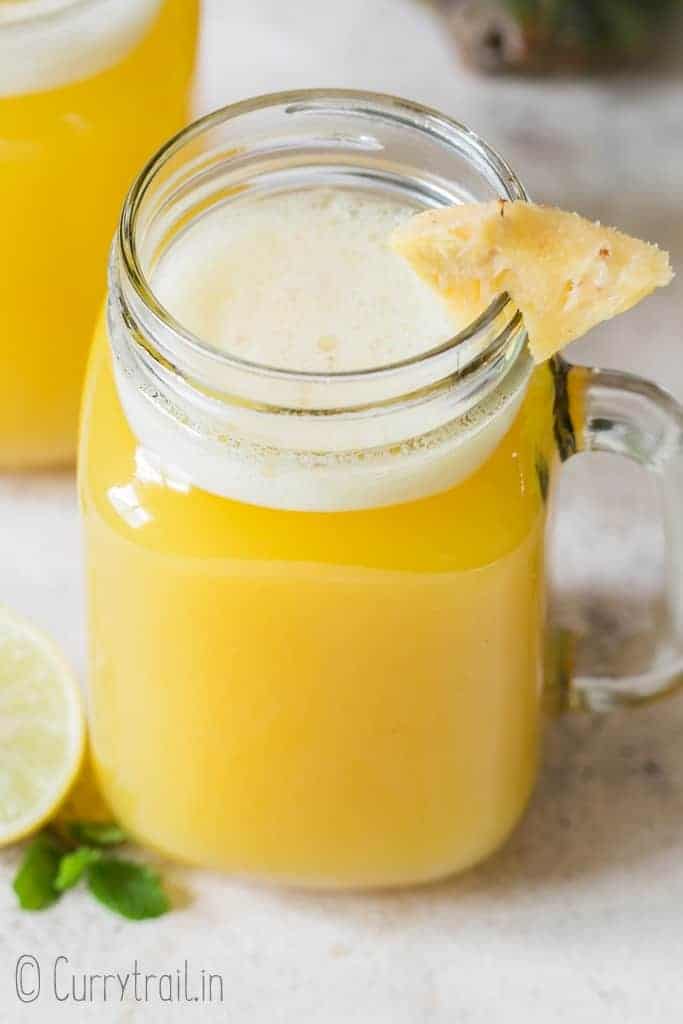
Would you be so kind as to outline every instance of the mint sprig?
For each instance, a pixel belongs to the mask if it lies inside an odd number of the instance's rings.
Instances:
[[[170,909],[169,901],[163,890],[159,876],[148,866],[114,857],[107,857],[99,860],[90,866],[87,873],[87,882],[89,890],[99,901],[112,910],[131,920],[141,920],[161,916]]]
[[[93,863],[102,857],[101,851],[90,847],[83,846],[63,855],[60,860],[57,875],[54,882],[54,887],[60,894],[78,883]]]
[[[102,847],[108,847],[123,844],[128,840],[126,834],[120,826],[113,822],[91,822],[86,821],[71,823],[68,827],[69,834],[77,843]]]
[[[55,888],[55,881],[57,877],[62,856],[62,850],[54,838],[44,832],[31,842],[26,851],[13,883],[14,890],[23,909],[32,911],[44,909],[54,903],[59,897],[59,893]]]
[[[41,833],[28,845],[13,884],[21,907],[27,910],[39,910],[54,904],[66,890],[73,888],[84,879],[91,894],[109,909],[131,920],[140,920],[158,917],[171,908],[159,875],[148,866],[105,853],[107,849],[126,841],[125,833],[114,823],[77,822],[70,825],[66,831],[68,838],[59,837],[48,831]]]

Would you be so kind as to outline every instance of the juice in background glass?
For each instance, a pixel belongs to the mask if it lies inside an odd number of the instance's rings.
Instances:
[[[412,884],[462,870],[496,849],[521,815],[535,778],[545,648],[543,543],[548,495],[559,460],[590,441],[591,414],[601,426],[594,446],[609,450],[607,425],[616,408],[635,439],[644,408],[664,416],[647,385],[551,362],[533,369],[520,318],[502,296],[474,325],[460,325],[386,245],[391,229],[418,208],[496,196],[524,198],[524,190],[508,167],[477,137],[437,113],[394,98],[332,91],[264,97],[228,108],[190,128],[143,173],[127,200],[112,257],[110,300],[92,350],[82,421],[80,484],[87,552],[92,746],[99,778],[116,815],[135,837],[177,858],[288,884],[350,887]],[[595,701],[626,699],[612,680]],[[638,396],[637,414],[625,403]]]
[[[198,0],[0,0],[0,192],[3,196],[0,223],[0,325],[0,468],[32,467],[71,460],[75,454],[78,410],[86,355],[97,310],[104,292],[107,252],[123,196],[137,170],[159,144],[187,121],[190,85],[196,45]]]

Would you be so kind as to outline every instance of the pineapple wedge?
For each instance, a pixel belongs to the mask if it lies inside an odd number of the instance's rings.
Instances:
[[[521,201],[509,202],[501,200],[478,204],[467,204],[419,214],[398,227],[390,243],[449,304],[458,316],[473,320],[501,293],[506,291],[523,316],[528,334],[530,351],[537,362],[542,362],[599,323],[629,309],[657,287],[666,285],[673,279],[668,254],[647,243],[565,211]]]

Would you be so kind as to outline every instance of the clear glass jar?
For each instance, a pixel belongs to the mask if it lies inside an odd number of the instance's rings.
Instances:
[[[477,862],[500,844],[523,812],[535,779],[548,632],[544,614],[543,545],[548,500],[558,462],[581,446],[617,450],[660,464],[679,449],[682,417],[673,402],[642,381],[570,368],[558,360],[533,369],[520,318],[504,296],[448,344],[400,363],[352,373],[299,373],[257,365],[216,350],[173,320],[149,288],[150,272],[180,230],[216,205],[242,202],[244,197],[322,185],[402,195],[418,207],[500,196],[513,200],[526,194],[513,173],[476,135],[435,112],[392,97],[333,91],[284,94],[238,104],[205,119],[171,142],[145,170],[128,196],[112,257],[108,315],[98,331],[89,371],[83,419],[80,476],[88,565],[92,745],[100,780],[117,816],[138,839],[183,860],[286,883],[320,886],[405,885],[446,875]],[[644,680],[574,680],[572,694],[594,704],[639,699],[666,686],[667,672]]]
[[[0,318],[3,324],[0,351],[0,469],[40,466],[74,460],[78,411],[87,351],[104,289],[107,251],[123,197],[135,173],[158,145],[187,121],[190,85],[196,44],[198,0],[5,0],[0,6],[0,187],[4,207],[0,223]]]

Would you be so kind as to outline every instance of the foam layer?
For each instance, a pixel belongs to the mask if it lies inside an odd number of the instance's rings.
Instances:
[[[291,510],[336,512],[394,505],[427,497],[452,488],[476,471],[494,450],[512,424],[523,396],[523,381],[519,380],[517,390],[497,395],[479,408],[476,415],[469,415],[427,438],[397,445],[388,441],[385,447],[368,452],[323,455],[275,449],[253,443],[248,434],[241,433],[239,414],[234,417],[234,435],[228,442],[205,438],[175,417],[167,415],[157,402],[133,386],[117,367],[117,385],[126,417],[143,448],[138,451],[138,469],[143,465],[148,469],[138,478],[184,492],[194,486],[213,494],[254,505]]]
[[[0,97],[51,90],[91,76],[121,61],[141,38],[162,6],[163,0],[0,0]]]
[[[445,305],[390,248],[387,240],[395,227],[417,211],[409,205],[354,192],[316,189],[228,205],[195,224],[170,251],[156,270],[153,283],[156,294],[175,317],[196,334],[222,350],[254,362],[289,369],[322,372],[362,369],[390,363],[423,352],[451,337],[458,330]]]
[[[367,194],[319,189],[238,202],[206,215],[179,237],[160,262],[151,282],[156,295],[181,323],[213,346],[250,360],[287,369],[325,372],[375,367],[424,352],[453,335],[456,326],[442,303],[388,247],[392,228],[415,212],[412,206]],[[477,410],[453,422],[450,400],[443,407],[435,403],[324,425],[314,416],[271,416],[237,404],[230,410],[229,437],[209,439],[191,428],[191,411],[176,419],[158,400],[131,386],[130,379],[119,373],[119,389],[128,419],[146,451],[143,464],[155,466],[160,482],[185,488],[190,483],[217,494],[254,504],[291,509],[332,511],[396,504],[442,491],[468,476],[489,456],[513,421],[523,389],[519,383],[493,393]],[[349,405],[362,404],[352,393],[345,396]],[[322,444],[323,429],[335,433]]]

